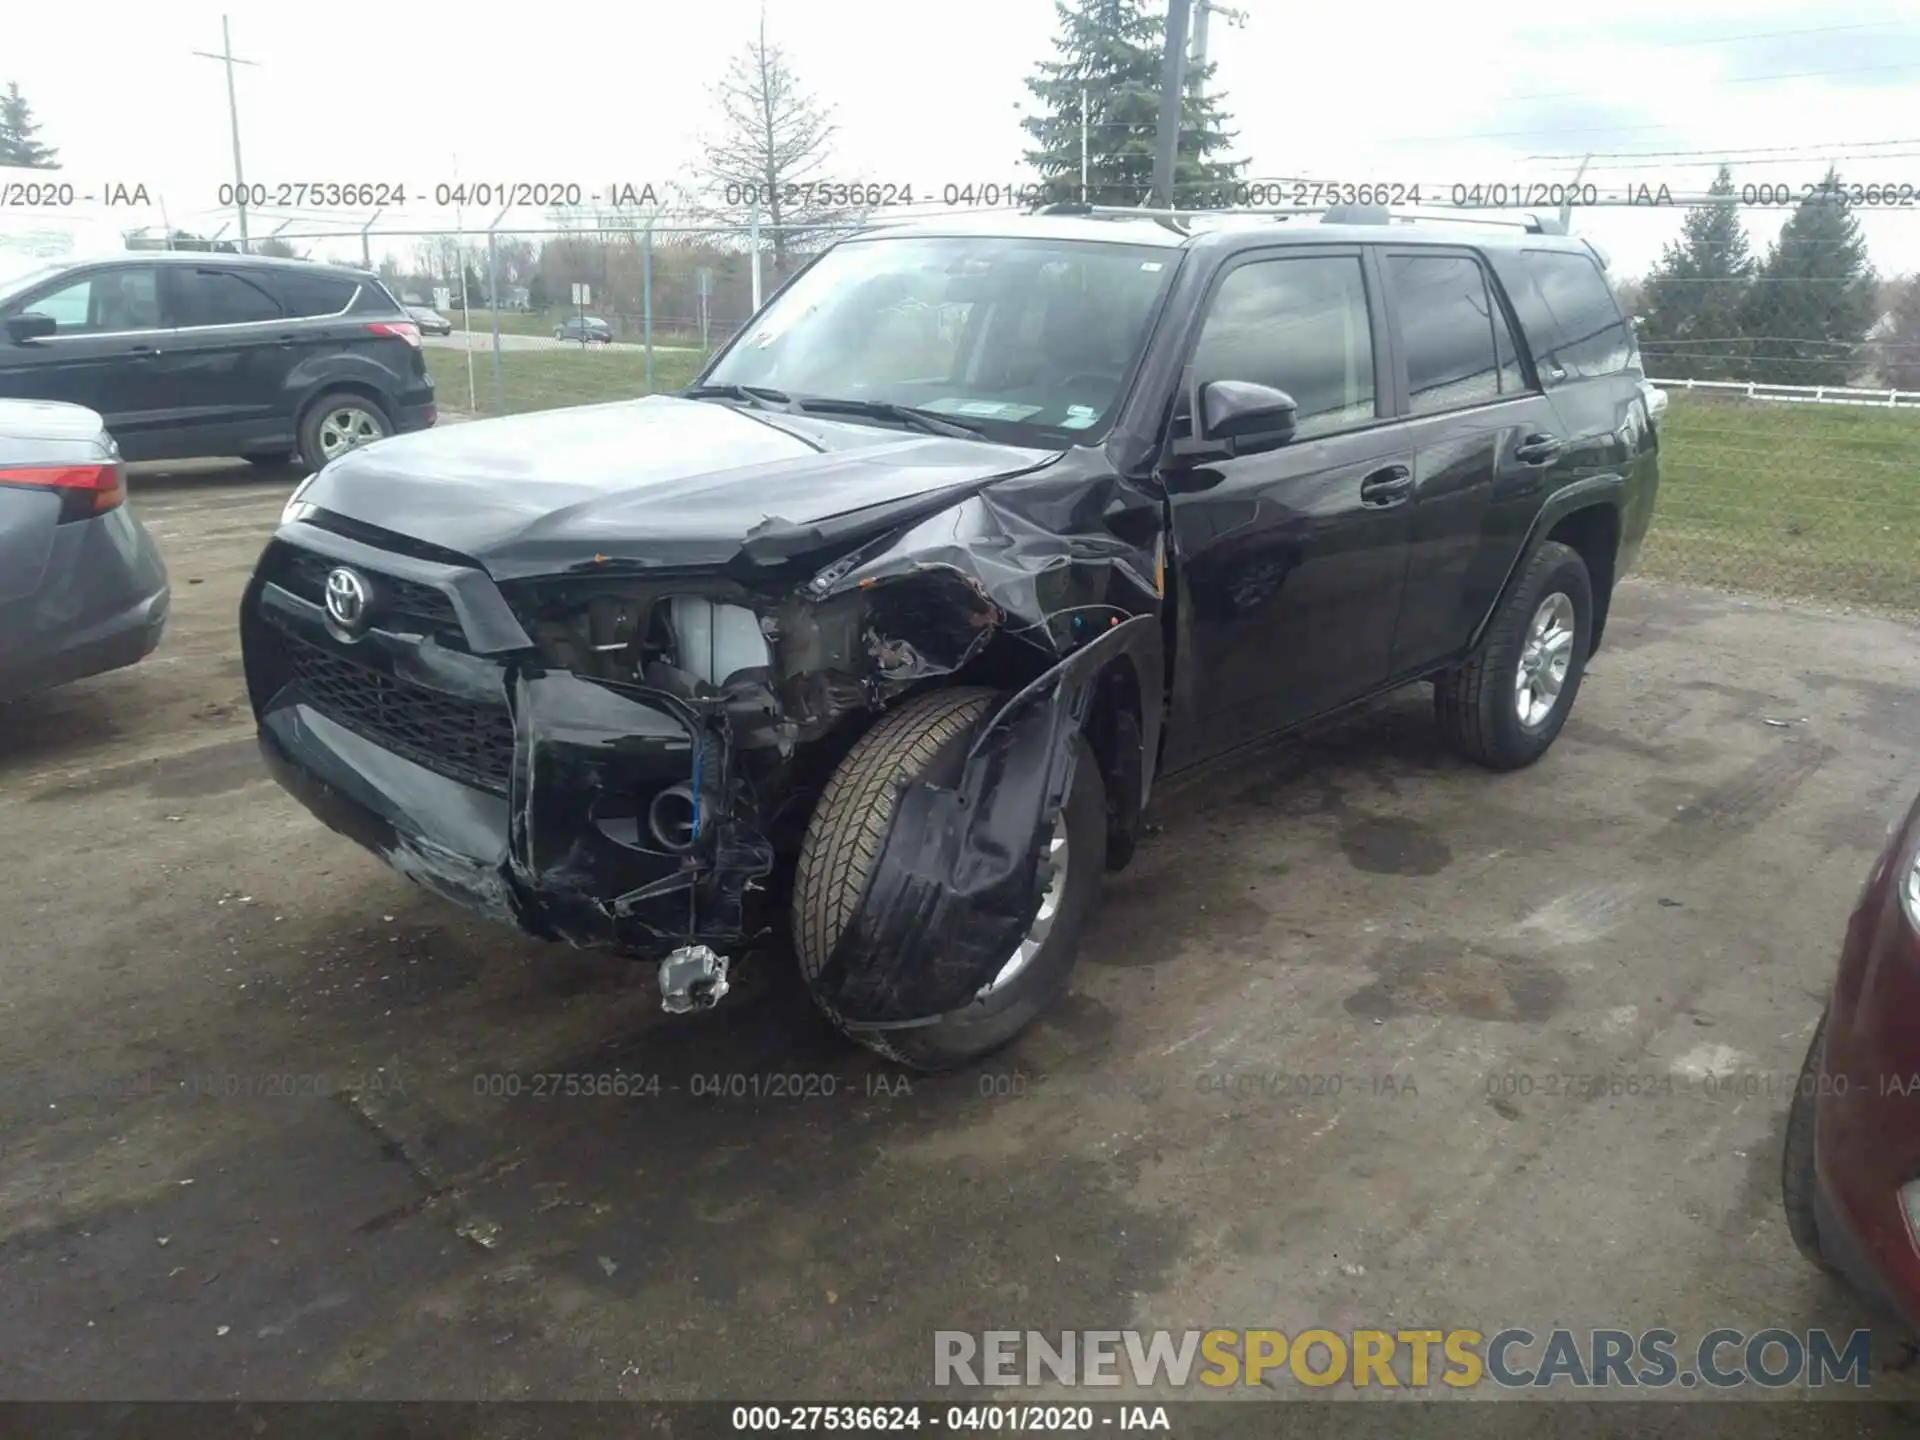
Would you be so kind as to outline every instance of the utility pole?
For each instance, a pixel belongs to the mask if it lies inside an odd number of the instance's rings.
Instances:
[[[1089,97],[1087,87],[1082,86],[1080,92],[1080,202],[1084,204],[1089,201],[1089,120],[1088,111]]]
[[[1562,230],[1570,234],[1572,214],[1574,206],[1573,196],[1578,194],[1580,182],[1590,163],[1592,157],[1590,153],[1581,162],[1577,170],[1572,183],[1568,188],[1569,196],[1560,207],[1559,219]]]
[[[228,16],[222,15],[223,50],[219,55],[208,52],[191,52],[199,57],[220,60],[225,64],[234,166],[235,199],[238,215],[239,247],[242,254],[248,251],[246,191],[243,177],[241,147],[233,66],[237,64],[253,65],[257,62],[237,58],[232,52]]]
[[[1189,76],[1197,95],[1204,80],[1204,71],[1208,61],[1208,24],[1210,16],[1217,11],[1223,18],[1241,25],[1247,20],[1244,12],[1216,4],[1213,0],[1195,0],[1196,7],[1193,24],[1193,35],[1189,59]]]
[[[1187,34],[1191,0],[1169,0],[1166,28],[1161,104],[1156,137],[1157,145],[1150,205],[1169,209],[1174,203],[1174,183],[1178,136],[1181,116]]]
[[[1190,74],[1194,87],[1198,90],[1206,63],[1208,23],[1212,7],[1210,0],[1197,0],[1193,21],[1192,41],[1189,59]]]

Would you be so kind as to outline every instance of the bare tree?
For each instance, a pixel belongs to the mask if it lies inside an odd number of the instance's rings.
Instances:
[[[801,84],[782,49],[767,38],[764,8],[756,36],[733,61],[717,89],[718,131],[707,143],[703,173],[708,189],[707,203],[721,205],[730,219],[737,219],[758,195],[763,222],[769,233],[776,283],[787,276],[791,252],[812,247],[788,234],[785,228],[802,224],[844,229],[849,217],[845,195],[835,196],[831,187],[851,178],[824,173],[836,131],[831,107],[818,102]],[[824,195],[808,189],[824,183],[829,187]]]
[[[1894,283],[1891,303],[1887,305],[1869,345],[1880,381],[1890,388],[1909,390],[1920,389],[1920,276],[1907,276]]]

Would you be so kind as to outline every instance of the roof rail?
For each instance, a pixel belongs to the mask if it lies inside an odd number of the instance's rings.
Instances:
[[[1431,222],[1488,225],[1521,229],[1534,234],[1564,235],[1568,233],[1556,216],[1544,216],[1532,211],[1520,212],[1510,217],[1490,217],[1431,207],[1389,207],[1373,205],[1339,205],[1330,208],[1322,215],[1323,223],[1358,225]]]
[[[1313,216],[1328,224],[1369,225],[1434,222],[1518,228],[1534,234],[1563,235],[1568,233],[1555,216],[1544,216],[1530,210],[1510,217],[1489,217],[1430,207],[1390,207],[1371,205],[1194,208],[1098,205],[1075,202],[1057,202],[1036,207],[1031,213],[1042,215],[1148,219],[1159,220],[1185,232],[1189,221],[1211,217],[1263,217],[1279,219]]]

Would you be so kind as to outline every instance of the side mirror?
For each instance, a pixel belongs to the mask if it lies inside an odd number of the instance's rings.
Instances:
[[[1203,384],[1198,391],[1196,438],[1207,441],[1256,441],[1283,444],[1292,438],[1296,427],[1297,404],[1285,391],[1254,382],[1219,380]]]
[[[6,327],[9,338],[14,344],[21,344],[56,334],[57,323],[53,317],[38,312],[28,311],[8,317]]]

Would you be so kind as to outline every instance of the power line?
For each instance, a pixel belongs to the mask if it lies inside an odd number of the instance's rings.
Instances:
[[[1748,32],[1727,36],[1702,37],[1692,40],[1673,40],[1660,42],[1663,49],[1703,44],[1723,44],[1800,35],[1821,34],[1909,25],[1913,22],[1903,20],[1886,20],[1763,32]]]
[[[1920,144],[1920,137],[1883,140],[1835,141],[1789,146],[1750,147],[1742,146],[1694,150],[1615,152],[1579,152],[1522,156],[1523,161],[1573,161],[1590,157],[1596,159],[1621,158],[1630,159],[1695,156],[1732,156],[1742,154],[1768,154],[1788,152],[1826,152],[1834,149],[1914,144]]]
[[[1713,83],[1719,85],[1731,85],[1806,78],[1818,78],[1841,75],[1915,69],[1920,67],[1911,62],[1894,62],[1890,63],[1800,72],[1784,72],[1766,75],[1718,78]],[[1575,91],[1547,92],[1489,96],[1490,100],[1504,103],[1552,98],[1590,98],[1591,90]]]

